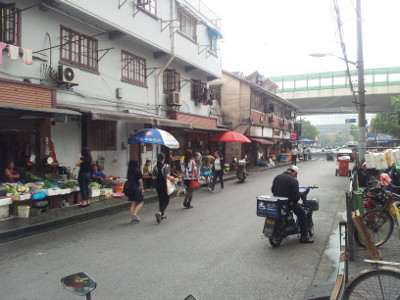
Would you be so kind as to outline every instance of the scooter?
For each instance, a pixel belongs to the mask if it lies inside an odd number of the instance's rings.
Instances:
[[[95,289],[97,285],[95,281],[87,274],[83,272],[73,274],[63,277],[61,280],[63,287],[72,292],[80,296],[86,296],[86,300],[91,300],[91,292]],[[189,295],[183,300],[199,300],[195,295]]]
[[[333,152],[328,152],[327,151],[326,156],[327,161],[334,161],[334,157]]]
[[[246,166],[247,163],[245,159],[241,160],[238,160],[235,166],[236,170],[236,175],[240,183],[243,183],[247,177]]]
[[[265,221],[263,229],[263,233],[269,240],[272,247],[276,247],[280,245],[283,239],[289,235],[300,234],[300,227],[297,219],[294,218],[294,214],[289,205],[289,199],[284,197],[272,196],[257,196],[257,215],[261,217],[265,217]],[[307,199],[307,196],[311,189],[318,188],[317,186],[313,185],[314,186],[303,187],[299,187],[300,197],[303,203],[301,204],[307,215],[307,231],[310,236],[314,236],[314,225],[312,217],[314,211],[319,210],[319,200],[315,198]]]

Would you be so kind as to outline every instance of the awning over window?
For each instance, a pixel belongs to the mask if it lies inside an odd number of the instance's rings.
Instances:
[[[129,113],[113,111],[99,110],[80,107],[76,107],[74,108],[84,113],[91,114],[93,120],[102,120],[121,121],[125,121],[135,123],[142,123],[160,126],[164,126],[171,127],[192,129],[192,125],[189,123],[182,122],[170,119],[159,117],[151,116],[137,115]]]
[[[2,111],[10,113],[18,113],[27,115],[39,115],[51,117],[53,116],[62,114],[67,115],[82,115],[81,113],[71,110],[67,109],[55,108],[40,108],[9,104],[5,103],[0,103],[0,112]]]
[[[262,138],[249,138],[252,140],[260,143],[263,144],[271,145],[274,144],[272,141]]]
[[[211,132],[219,132],[228,131],[228,129],[224,128],[211,128],[201,127],[193,126],[193,129],[198,130],[206,131]]]
[[[193,128],[192,124],[175,120],[162,118],[156,117],[158,118],[154,118],[154,119],[156,123],[157,124],[161,126],[174,127],[181,128],[192,129]]]

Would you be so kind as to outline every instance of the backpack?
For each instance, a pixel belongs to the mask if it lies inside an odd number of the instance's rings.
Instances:
[[[123,192],[127,197],[131,197],[135,195],[137,187],[137,185],[133,177],[130,177],[124,184],[123,188]]]

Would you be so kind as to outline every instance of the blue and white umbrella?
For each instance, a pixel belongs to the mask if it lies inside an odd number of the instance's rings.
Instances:
[[[180,147],[179,143],[172,134],[166,131],[160,129],[154,128],[150,128],[146,129],[143,129],[137,132],[128,138],[128,143],[131,144],[141,143],[156,144],[163,145],[169,148],[173,149],[177,149]]]

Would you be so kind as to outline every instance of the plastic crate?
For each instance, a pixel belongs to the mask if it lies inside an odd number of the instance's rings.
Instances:
[[[287,203],[289,202],[288,198],[273,196],[264,195],[262,196],[258,196],[257,199],[257,216],[262,217],[275,218],[275,219],[280,217],[280,204],[283,203]]]

